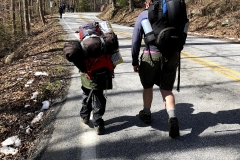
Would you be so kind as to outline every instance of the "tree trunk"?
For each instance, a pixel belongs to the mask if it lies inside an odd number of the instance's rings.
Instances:
[[[12,34],[15,35],[16,31],[16,20],[15,7],[15,1],[13,0],[11,0],[11,10],[12,14],[11,12],[12,20]]]
[[[43,14],[43,10],[42,6],[43,8],[42,0],[39,0],[39,12],[42,24],[45,25],[45,19]]]
[[[93,0],[93,9],[95,13],[96,10],[96,0]]]
[[[24,14],[24,30],[26,35],[28,35],[30,32],[29,15],[28,14],[28,5],[27,0],[23,0],[23,4]]]
[[[20,23],[22,34],[24,31],[24,27],[23,18],[22,14],[23,16],[22,4],[21,0],[19,0],[19,13]]]
[[[42,1],[43,6],[42,4],[42,10],[45,11],[46,11],[46,2],[47,1],[43,0]],[[45,13],[45,12],[42,12],[44,17]],[[48,4],[49,4],[49,3],[48,2]]]
[[[29,0],[29,23],[33,22],[32,21],[33,7],[33,1],[31,0]]]
[[[133,0],[129,0],[129,11],[132,12],[134,11],[134,1]]]
[[[35,11],[38,11],[39,5],[39,0],[36,0],[36,6],[34,7],[36,7]]]
[[[112,6],[113,10],[115,10],[116,0],[112,0]]]

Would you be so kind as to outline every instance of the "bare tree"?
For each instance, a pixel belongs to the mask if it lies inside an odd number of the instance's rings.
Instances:
[[[42,24],[45,25],[45,19],[43,13],[43,5],[42,0],[38,0],[39,4],[39,12]]]
[[[111,5],[113,5],[111,6],[115,9],[116,0],[108,0],[108,4]]]
[[[95,13],[96,10],[96,0],[93,0],[93,9]]]
[[[115,10],[116,0],[112,0],[112,6],[113,10]]]
[[[28,9],[29,13],[28,11],[29,18],[29,22],[30,24],[32,20],[33,8],[33,0],[29,0],[28,3],[29,1],[29,6],[28,4],[29,8],[28,6],[29,10]]]
[[[132,12],[134,11],[134,1],[133,0],[129,0],[129,11]]]
[[[16,32],[16,19],[15,8],[15,4],[14,0],[11,0],[11,9],[12,23],[12,33],[15,34]]]
[[[42,10],[45,11],[46,9],[46,2],[47,1],[43,0],[42,1],[43,6],[42,4]],[[45,12],[43,12],[43,15],[45,15]],[[48,4],[49,4],[49,3],[48,2]]]
[[[26,35],[27,33],[27,36],[30,32],[30,26],[28,12],[28,5],[27,0],[23,0],[23,4],[24,14],[24,29]]]
[[[23,18],[22,14],[23,16],[22,12],[23,13],[22,5],[22,1],[20,0],[19,0],[19,15],[21,30],[23,34],[24,31],[24,27]]]

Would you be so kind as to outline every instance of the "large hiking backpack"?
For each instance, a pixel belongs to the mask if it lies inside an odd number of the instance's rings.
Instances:
[[[187,37],[187,33],[188,21],[185,1],[183,0],[154,0],[153,2],[148,9],[148,18],[153,30],[155,38],[155,40],[150,42],[145,41],[147,45],[151,44],[157,46],[157,47],[162,54],[166,57],[170,57],[172,52],[179,52],[178,78],[177,91],[180,91],[180,58],[181,60],[180,54],[181,50],[182,50],[185,43]]]
[[[98,85],[103,89],[111,89],[111,85],[106,85],[106,80],[112,79],[114,72],[114,66],[111,57],[119,48],[118,39],[116,34],[111,30],[108,32],[104,32],[99,28],[99,23],[93,23],[85,24],[79,27],[79,31],[76,32],[79,33],[79,37],[80,41],[69,42],[65,43],[63,50],[66,56],[69,61],[74,63],[74,65],[78,67],[80,71],[85,73],[88,78]]]
[[[113,73],[114,68],[113,64],[111,60],[111,56],[119,47],[117,35],[112,31],[106,32],[105,33],[101,30],[98,22],[94,22],[96,23],[91,23],[83,25],[84,26],[79,27],[80,42],[85,58],[85,63],[87,76],[91,79],[95,79],[95,80],[99,79],[100,76],[104,78],[105,77],[101,74],[109,74]],[[97,79],[95,78],[98,77]]]
[[[97,57],[104,54],[111,54],[116,50],[119,48],[118,40],[117,35],[112,31],[114,30],[109,30],[109,32],[105,32],[100,29],[103,27],[100,27],[98,22],[94,22],[96,23],[90,23],[83,25],[80,27],[79,28],[79,36],[81,45],[84,51],[85,51],[86,57]]]
[[[187,35],[184,31],[185,24],[188,22],[186,10],[186,5],[184,0],[154,0],[153,2],[148,9],[148,18],[153,30],[155,37],[155,41],[145,43],[150,44],[157,46],[161,53],[165,56],[170,56],[169,54],[173,52],[178,51],[180,52],[183,48],[183,46],[185,43]]]

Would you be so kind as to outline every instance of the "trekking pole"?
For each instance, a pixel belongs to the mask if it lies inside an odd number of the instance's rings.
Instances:
[[[108,74],[106,77],[106,84],[105,95],[105,99],[107,99],[107,95],[108,83]]]
[[[93,90],[92,88],[91,90],[86,101],[87,104],[92,94]]]
[[[92,88],[90,92],[86,101],[88,103],[89,100],[91,96],[94,89]],[[94,78],[93,83],[96,81]]]
[[[181,52],[180,50],[179,55],[179,62],[178,66],[179,64],[178,69],[178,78],[177,91],[180,92],[180,71],[181,63],[180,65],[181,54],[180,56]]]

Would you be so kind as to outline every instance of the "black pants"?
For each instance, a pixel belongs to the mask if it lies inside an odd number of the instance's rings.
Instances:
[[[90,116],[92,110],[93,114],[93,122],[94,126],[104,126],[104,121],[102,118],[105,112],[106,104],[106,98],[104,97],[103,90],[93,90],[92,94],[90,96],[88,103],[86,102],[89,96],[91,90],[86,88],[82,86],[83,93],[82,106],[80,113],[80,116],[83,118],[89,116]]]

